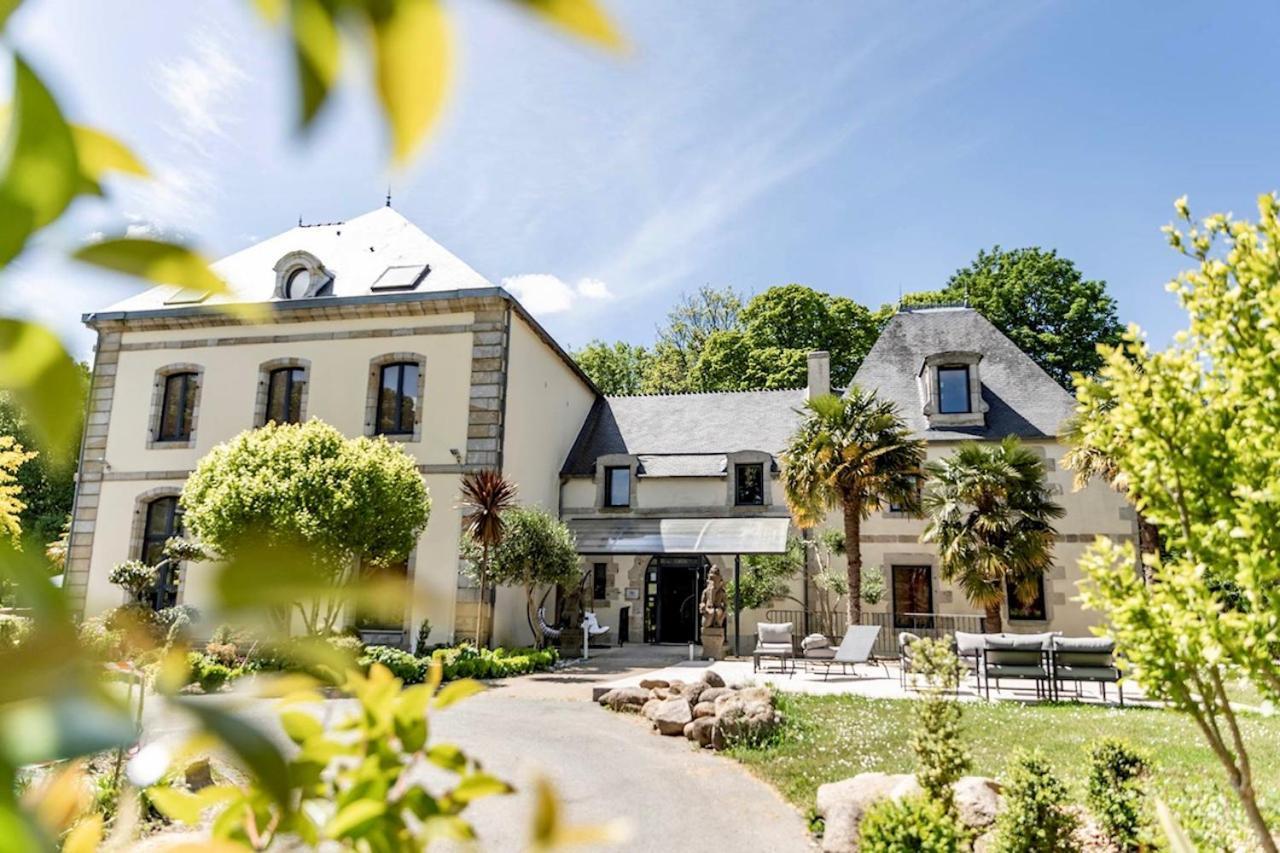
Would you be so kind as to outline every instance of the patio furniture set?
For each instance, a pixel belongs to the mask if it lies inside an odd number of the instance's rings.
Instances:
[[[1115,684],[1122,708],[1124,699],[1120,668],[1116,665],[1114,643],[1102,637],[1065,637],[1055,633],[1033,634],[981,634],[956,631],[952,638],[953,647],[971,677],[975,679],[977,692],[989,700],[993,682],[999,691],[1002,681],[1031,681],[1038,698],[1060,699],[1068,684],[1075,684],[1074,697],[1081,698],[1083,683],[1098,683],[1105,702],[1108,684]],[[852,626],[835,648],[821,635],[808,636],[797,646],[792,623],[757,623],[757,647],[752,651],[753,671],[758,673],[763,661],[777,660],[782,673],[794,674],[800,661],[808,673],[822,667],[825,681],[833,665],[839,665],[845,673],[850,666],[862,663],[886,665],[872,654],[881,626]],[[916,670],[912,646],[921,637],[904,631],[898,637],[901,687],[907,689]]]

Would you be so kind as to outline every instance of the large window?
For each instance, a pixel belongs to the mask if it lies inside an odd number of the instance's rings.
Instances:
[[[396,609],[388,600],[385,605],[372,608],[357,609],[355,619],[357,627],[368,630],[393,631],[403,630],[405,626],[404,612],[392,612]],[[385,566],[376,566],[368,564],[361,565],[361,577],[367,581],[389,580],[393,582],[406,583],[408,576],[408,559]]]
[[[933,627],[932,571],[930,566],[916,566],[894,565],[891,570],[892,582],[894,624],[895,628],[910,630],[919,630]]]
[[[155,566],[166,560],[163,547],[169,538],[181,535],[181,514],[176,496],[165,496],[154,499],[146,505],[141,548],[138,559],[150,566]],[[177,603],[178,580],[175,564],[171,570],[163,572],[157,583],[152,604],[157,610],[173,606]]]
[[[745,463],[735,465],[735,505],[764,505],[764,467],[762,463]]]
[[[939,413],[944,414],[970,413],[971,409],[969,382],[969,368],[965,365],[943,366],[938,368],[939,406]]]
[[[164,387],[160,417],[157,433],[157,441],[188,441],[191,437],[193,428],[195,404],[198,386],[198,375],[194,372],[171,373],[164,378]]]
[[[923,487],[924,479],[922,475],[916,475],[914,478],[914,504],[919,508],[923,495]],[[893,513],[906,513],[908,509],[906,505],[891,501],[889,504],[889,511]]]
[[[382,366],[377,405],[376,433],[387,435],[409,435],[413,433],[419,403],[418,399],[419,365],[412,362],[398,362]]]
[[[598,562],[593,564],[593,600],[598,601],[604,601],[608,596],[607,573],[607,563]]]
[[[268,383],[265,422],[298,423],[302,421],[302,401],[307,382],[306,371],[300,367],[285,367],[272,370],[268,376]]]
[[[1006,592],[1009,617],[1010,621],[1047,621],[1047,613],[1043,575],[1036,579],[1035,595],[1031,598],[1025,600],[1020,598],[1014,585],[1006,580]]]
[[[625,466],[618,467],[607,467],[605,473],[605,507],[626,507],[630,505],[630,468]]]

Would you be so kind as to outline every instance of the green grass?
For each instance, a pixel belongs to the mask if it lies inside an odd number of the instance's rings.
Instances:
[[[1070,790],[1074,800],[1083,801],[1090,743],[1104,736],[1119,737],[1148,752],[1154,765],[1152,789],[1170,803],[1188,830],[1204,842],[1228,843],[1247,838],[1247,826],[1226,784],[1226,774],[1188,717],[1166,710],[1142,708],[1123,709],[1083,705],[1025,705],[1012,702],[964,704],[964,740],[972,758],[972,773],[998,777],[1019,748],[1040,748]],[[868,771],[912,772],[915,760],[910,747],[915,702],[844,696],[779,695],[779,704],[786,722],[778,738],[761,747],[736,747],[729,752],[803,811],[813,807],[817,786]],[[1280,825],[1280,717],[1241,716],[1240,721],[1255,773],[1255,786],[1269,815]]]

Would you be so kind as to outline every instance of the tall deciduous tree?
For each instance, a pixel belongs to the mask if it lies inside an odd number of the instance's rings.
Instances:
[[[23,488],[17,476],[21,468],[37,456],[35,452],[27,451],[10,435],[0,435],[0,538],[7,539],[16,544],[22,534],[21,515],[26,506],[23,500]]]
[[[1102,366],[1097,344],[1117,344],[1123,329],[1117,318],[1115,301],[1107,293],[1104,280],[1086,280],[1071,260],[1059,256],[1056,251],[1033,247],[1009,250],[996,246],[989,251],[981,250],[971,264],[955,272],[942,290],[908,295],[903,301],[912,304],[926,304],[933,301],[964,302],[980,312],[1063,386],[1072,388],[1072,373],[1092,375]]]
[[[720,288],[705,285],[693,294],[685,294],[669,312],[665,325],[659,326],[651,361],[647,366],[643,389],[644,393],[675,393],[708,389],[696,387],[691,380],[691,373],[707,340],[715,333],[738,329],[742,298],[732,287]]]
[[[494,549],[489,566],[491,580],[494,584],[523,587],[526,595],[526,615],[530,631],[541,641],[540,633],[534,628],[535,594],[539,587],[575,584],[579,577],[579,560],[573,535],[565,524],[544,510],[536,507],[517,506],[503,513],[504,534]]]
[[[783,354],[785,361],[782,369],[788,372],[786,381],[774,381],[765,387],[798,387],[805,384],[808,352],[822,350],[830,353],[832,383],[842,388],[848,385],[877,337],[879,329],[870,310],[851,299],[827,293],[799,284],[789,284],[770,288],[751,299],[742,311],[741,320],[748,340],[755,351],[773,350]]]
[[[229,561],[265,548],[304,553],[319,578],[332,586],[332,594],[295,604],[309,633],[326,633],[334,628],[344,605],[342,589],[358,565],[383,566],[405,560],[427,523],[431,499],[414,460],[397,444],[363,437],[349,439],[333,427],[314,419],[304,424],[275,424],[242,433],[214,449],[200,461],[184,487],[180,501],[185,513],[184,525],[201,543]]]
[[[938,544],[942,578],[958,584],[971,603],[985,610],[985,632],[996,633],[1002,630],[1001,608],[1007,583],[1022,597],[1033,595],[1044,573],[1051,566],[1055,531],[1050,521],[1063,516],[1063,509],[1050,498],[1043,462],[1012,435],[998,444],[963,443],[950,457],[926,465],[929,486],[924,496],[924,508],[929,520],[921,540]]]
[[[492,550],[501,543],[505,534],[505,515],[515,504],[517,487],[494,469],[486,469],[465,475],[461,484],[462,506],[466,513],[463,519],[463,534],[479,547],[478,588],[479,597],[475,625],[475,636],[477,647],[484,644],[485,631],[484,616],[486,600],[485,595]]]
[[[1102,371],[1078,387],[1082,439],[1113,461],[1128,490],[1164,537],[1165,555],[1144,555],[1159,579],[1148,585],[1122,566],[1134,559],[1132,543],[1100,542],[1081,561],[1087,575],[1085,604],[1103,613],[1120,650],[1147,694],[1189,714],[1222,764],[1264,851],[1278,848],[1257,799],[1249,751],[1225,685],[1245,676],[1268,701],[1280,703],[1280,399],[1280,336],[1280,200],[1271,194],[1260,196],[1257,225],[1216,214],[1194,226],[1184,198],[1175,205],[1185,225],[1166,229],[1171,243],[1196,263],[1169,285],[1189,315],[1189,325],[1166,351],[1152,352],[1136,327],[1126,334],[1122,346],[1105,349]],[[1214,577],[1229,579],[1240,606],[1234,606]]]
[[[909,510],[918,509],[917,477],[924,460],[924,442],[913,438],[893,404],[854,386],[846,396],[821,395],[806,401],[803,420],[791,437],[785,452],[781,478],[788,504],[798,524],[807,528],[821,522],[827,511],[839,509],[843,516],[846,546],[848,590],[846,609],[849,625],[860,624],[862,596],[861,524],[875,508],[886,503],[898,504]]]
[[[598,340],[593,340],[580,350],[572,353],[572,357],[603,393],[609,395],[634,395],[642,392],[646,373],[653,358],[644,346],[628,344],[620,341],[611,344]]]

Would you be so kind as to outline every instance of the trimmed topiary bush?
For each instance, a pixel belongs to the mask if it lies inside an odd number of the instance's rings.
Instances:
[[[199,652],[192,652],[187,654],[187,663],[191,673],[189,682],[199,684],[203,691],[207,693],[215,692],[228,682],[241,674],[240,670],[229,667],[210,656]]]
[[[968,848],[968,840],[964,827],[942,804],[926,796],[918,795],[899,800],[885,799],[868,810],[860,824],[860,850],[866,853],[905,853],[909,851],[924,853],[957,853]]]
[[[394,647],[370,645],[365,647],[362,655],[359,660],[359,665],[366,670],[374,663],[379,663],[387,667],[393,675],[407,685],[425,682],[426,670],[425,662],[406,651]]]
[[[1014,760],[1003,789],[1004,808],[998,815],[993,853],[1063,853],[1077,849],[1072,837],[1078,825],[1077,817],[1066,809],[1067,792],[1065,786],[1052,772],[1047,762],[1039,752],[1019,754]]]

